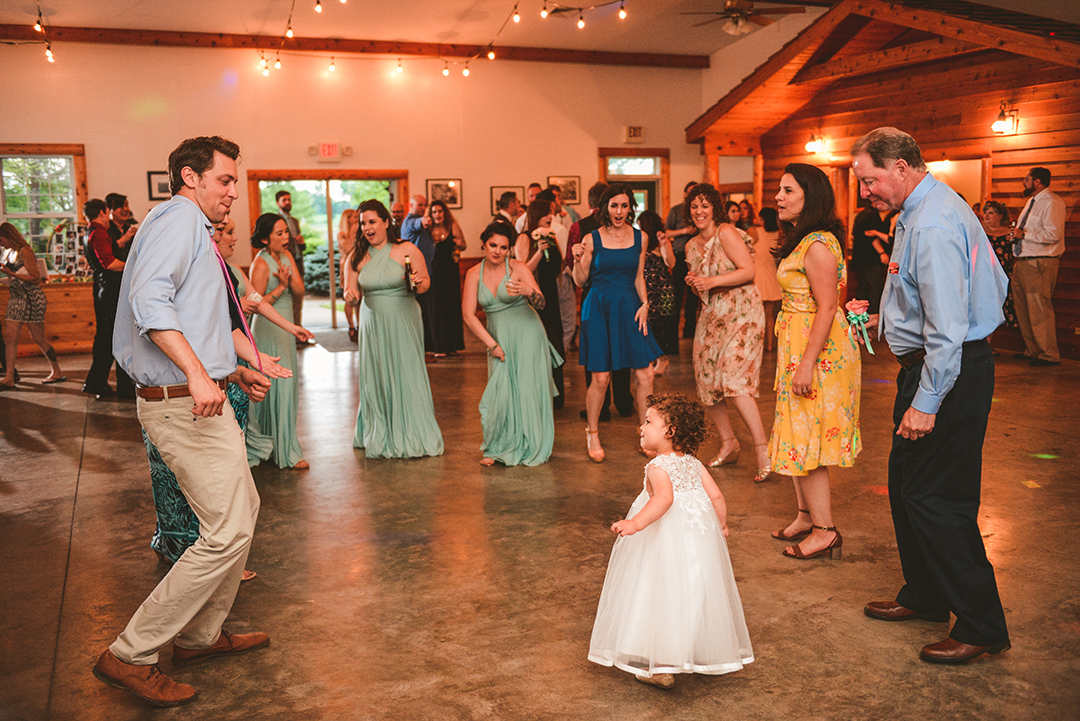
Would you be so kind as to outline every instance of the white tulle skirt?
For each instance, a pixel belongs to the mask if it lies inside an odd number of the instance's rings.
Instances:
[[[726,543],[711,504],[703,508],[700,499],[683,498],[677,493],[675,502],[662,517],[640,533],[616,539],[610,559],[590,643],[589,660],[636,674],[679,673],[722,674],[740,670],[754,658]],[[644,490],[634,502],[626,518],[635,516],[650,498]]]

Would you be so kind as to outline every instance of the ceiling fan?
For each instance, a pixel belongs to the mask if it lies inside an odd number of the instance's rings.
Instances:
[[[755,9],[752,0],[726,0],[723,11],[701,12],[683,12],[684,15],[715,15],[716,17],[694,25],[698,27],[722,21],[721,29],[725,32],[732,35],[740,35],[749,33],[754,29],[751,25],[766,26],[776,22],[765,15],[781,15],[805,13],[805,7],[775,8]]]

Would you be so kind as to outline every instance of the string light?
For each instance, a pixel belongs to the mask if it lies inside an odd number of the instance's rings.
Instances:
[[[487,56],[489,60],[494,60],[496,56],[496,55],[493,49],[489,49]]]
[[[321,0],[316,0],[315,12],[320,13],[322,12]]]
[[[276,59],[274,65],[275,69],[280,70],[281,68],[281,63],[280,59]]]
[[[399,74],[403,73],[403,69],[401,60],[399,59],[396,71]]]
[[[268,68],[263,68],[262,73],[264,77],[268,77],[270,73]]]
[[[53,54],[51,50],[51,42],[47,41],[47,45],[45,53],[49,63],[55,62]]]
[[[442,71],[442,73],[444,77],[449,76],[450,73],[447,61],[444,61],[444,68]]]
[[[294,35],[293,28],[292,30],[291,25],[289,25],[286,30],[285,35],[288,38],[292,38]]]
[[[267,64],[267,59],[261,55],[260,60],[260,65],[262,68],[266,68],[268,63]]]
[[[517,4],[515,4],[515,6],[513,14],[513,21],[516,23],[520,23],[521,18],[519,13]]]
[[[546,0],[545,0],[543,8],[540,14],[540,15],[542,19],[546,19],[549,13],[546,4]]]
[[[334,72],[336,71],[336,67],[334,58],[332,56],[331,61],[329,68],[328,67],[329,72]]]
[[[620,3],[619,18],[624,20],[627,16],[625,9],[625,2]]]
[[[578,28],[580,29],[584,29],[585,25],[583,14],[579,12],[579,19],[577,23]]]
[[[462,72],[463,76],[468,77],[470,73],[470,71],[468,67],[468,62],[466,62],[465,67]]]
[[[40,15],[39,14],[39,18],[36,22],[34,26],[35,31],[39,32],[39,33],[43,32],[43,28]]]

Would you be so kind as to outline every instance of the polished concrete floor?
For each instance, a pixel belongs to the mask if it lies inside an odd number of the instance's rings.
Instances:
[[[428,367],[447,452],[440,459],[369,461],[351,446],[357,391],[356,353],[302,350],[299,433],[311,471],[254,470],[263,505],[249,564],[259,577],[241,588],[228,626],[234,631],[263,630],[273,637],[268,650],[178,670],[163,653],[162,669],[201,691],[193,706],[157,711],[93,678],[91,665],[166,571],[147,546],[155,522],[146,462],[133,403],[92,400],[79,392],[88,357],[63,358],[71,383],[42,387],[43,360],[22,359],[24,384],[0,397],[0,719],[748,719],[1080,718],[1080,560],[1077,547],[1080,363],[1035,370],[1003,353],[998,358],[997,391],[986,444],[981,523],[1012,633],[1012,651],[957,668],[921,663],[918,649],[947,636],[946,624],[874,622],[860,612],[867,600],[892,598],[901,580],[884,488],[896,365],[885,349],[865,358],[862,406],[865,446],[856,466],[833,474],[835,518],[845,537],[843,561],[786,559],[769,532],[788,523],[795,509],[791,484],[785,478],[754,485],[751,457],[713,472],[730,505],[731,553],[757,660],[741,672],[723,676],[682,676],[671,693],[637,684],[628,674],[586,661],[589,634],[613,538],[607,526],[624,514],[640,487],[643,460],[635,451],[635,419],[619,419],[601,426],[609,462],[593,465],[584,453],[581,369],[571,365],[567,408],[556,413],[557,437],[552,461],[537,468],[482,468],[478,463],[481,437],[477,407],[486,376],[483,349],[473,344],[466,354]],[[657,383],[658,389],[692,390],[689,348],[684,341],[683,358]],[[772,412],[772,357],[767,354],[760,407],[768,427]],[[711,457],[719,443],[714,434],[701,454]],[[750,445],[744,426],[735,421],[744,446]]]

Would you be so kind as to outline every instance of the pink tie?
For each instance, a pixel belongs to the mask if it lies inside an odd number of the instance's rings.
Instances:
[[[216,244],[211,237],[211,245],[222,269],[229,295],[238,310],[244,332],[255,352],[257,364],[260,372],[264,372],[259,353],[254,339],[244,315],[243,310],[232,284],[231,277],[226,264]]]

